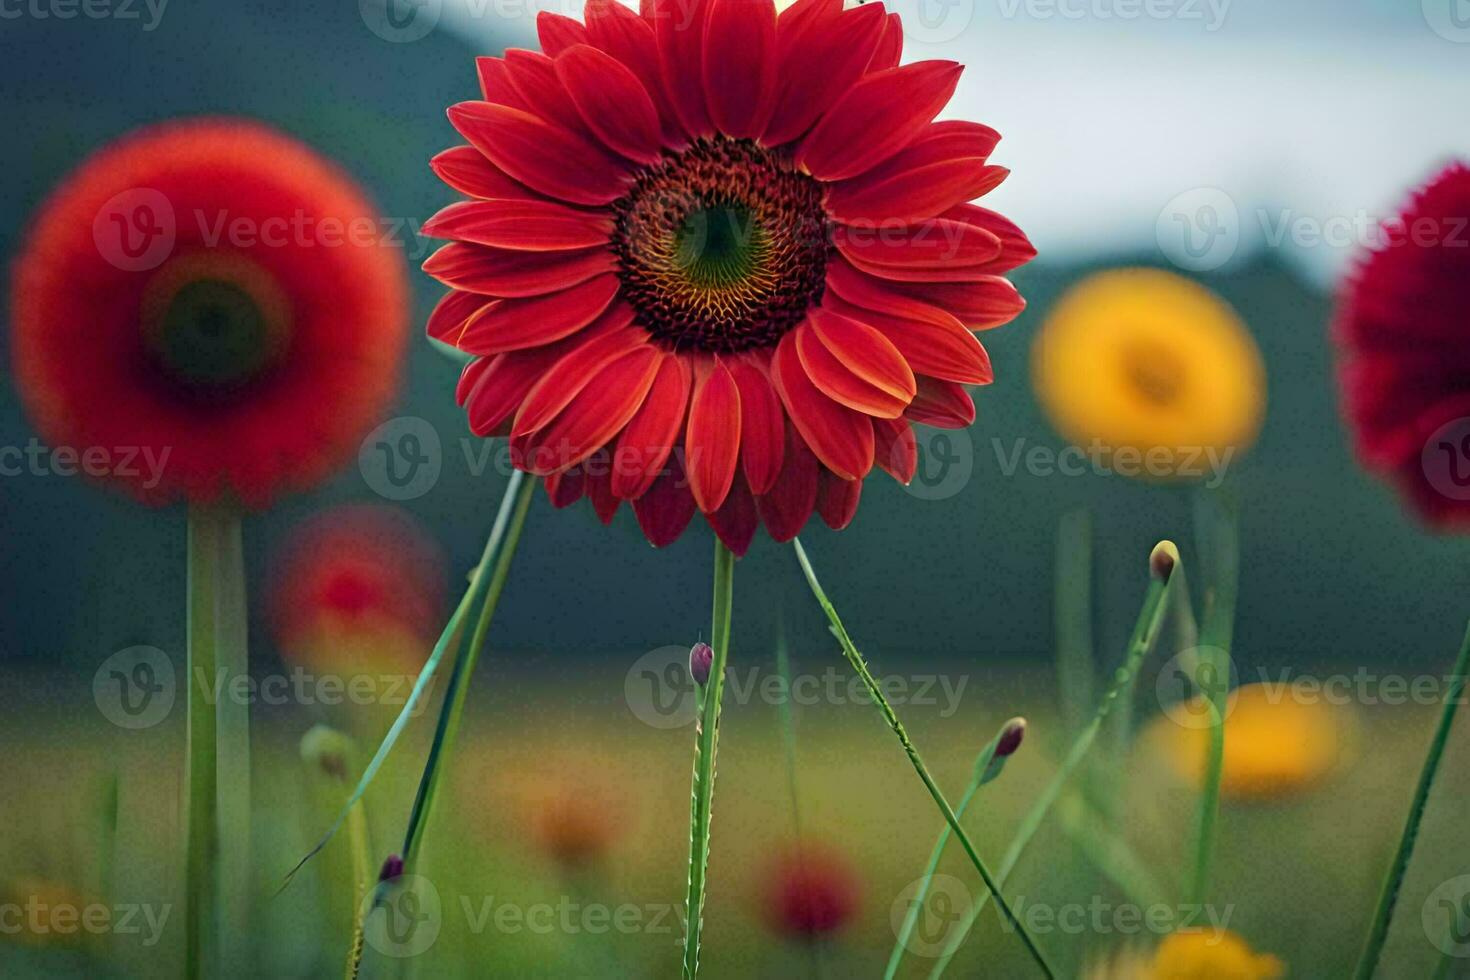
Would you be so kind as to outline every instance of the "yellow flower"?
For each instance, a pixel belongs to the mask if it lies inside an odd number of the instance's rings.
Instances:
[[[1255,953],[1241,937],[1227,930],[1186,929],[1168,935],[1150,957],[1140,949],[1126,950],[1109,960],[1093,965],[1086,973],[1088,980],[1277,980],[1285,975],[1285,965],[1276,956]]]
[[[1322,699],[1320,693],[1290,685],[1248,684],[1234,690],[1227,701],[1225,750],[1221,789],[1227,797],[1252,799],[1282,796],[1309,786],[1325,776],[1338,763],[1346,741],[1346,718],[1338,707]],[[1161,744],[1171,765],[1184,778],[1197,783],[1203,778],[1209,739],[1208,727],[1180,724],[1174,717],[1162,716],[1154,721],[1151,737]],[[1204,719],[1203,703],[1198,702],[1176,714],[1177,718]]]
[[[1054,307],[1033,348],[1033,382],[1040,400],[1057,431],[1122,474],[1167,479],[1199,478],[1212,473],[1211,460],[1230,462],[1223,454],[1248,447],[1257,435],[1265,409],[1265,375],[1260,353],[1244,324],[1225,302],[1201,285],[1172,273],[1148,269],[1119,269],[1093,275],[1067,292]]]

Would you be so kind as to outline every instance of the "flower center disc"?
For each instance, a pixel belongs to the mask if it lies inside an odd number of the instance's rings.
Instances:
[[[752,141],[717,137],[698,140],[685,150],[668,156],[639,175],[632,192],[612,205],[618,217],[613,243],[626,295],[651,335],[671,348],[729,352],[773,346],[821,298],[830,236],[819,183]]]
[[[1139,342],[1130,346],[1125,355],[1125,369],[1128,380],[1136,392],[1152,405],[1163,407],[1171,405],[1180,398],[1186,379],[1186,370],[1183,361],[1172,351],[1161,345],[1150,342]]]
[[[165,377],[192,395],[218,395],[236,390],[260,376],[280,358],[288,338],[284,298],[264,270],[242,258],[203,254],[192,259],[181,259],[164,267],[145,292],[143,307],[143,330],[148,354]]]

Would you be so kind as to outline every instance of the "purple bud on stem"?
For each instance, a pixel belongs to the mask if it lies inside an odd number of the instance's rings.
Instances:
[[[709,645],[703,642],[698,642],[691,648],[689,670],[696,683],[702,687],[707,684],[711,673],[714,651]]]

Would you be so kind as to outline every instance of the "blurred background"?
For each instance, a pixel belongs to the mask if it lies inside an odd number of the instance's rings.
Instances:
[[[812,525],[803,539],[848,627],[880,673],[933,690],[901,710],[943,784],[959,793],[974,754],[1009,715],[1027,714],[1033,734],[974,825],[981,849],[998,854],[1067,743],[1053,660],[1057,523],[1084,506],[1092,518],[1097,664],[1118,661],[1145,585],[1146,555],[1161,537],[1193,543],[1190,493],[1105,472],[1069,475],[1013,462],[1034,448],[1064,449],[1031,388],[1032,343],[1060,295],[1094,271],[1120,266],[1154,266],[1203,282],[1240,314],[1266,365],[1266,411],[1258,439],[1224,474],[1241,521],[1241,581],[1233,657],[1243,679],[1381,671],[1442,675],[1467,613],[1466,543],[1426,532],[1355,460],[1339,415],[1328,329],[1334,287],[1370,231],[1446,161],[1470,155],[1470,11],[1462,0],[1269,3],[1265,0],[903,0],[905,59],[952,58],[968,66],[947,116],[983,120],[1005,136],[993,159],[1014,173],[986,202],[1028,230],[1041,256],[1014,276],[1029,309],[985,338],[998,380],[976,394],[979,418],[970,431],[920,434],[920,476],[911,488],[870,480],[855,525],[838,535]],[[476,94],[473,56],[536,43],[527,0],[429,0],[388,10],[377,0],[307,4],[184,0],[86,5],[20,0],[0,6],[0,62],[6,129],[0,251],[8,266],[31,214],[58,179],[99,146],[139,125],[180,115],[234,113],[266,120],[337,160],[367,188],[395,233],[414,286],[415,336],[397,406],[370,442],[422,435],[427,469],[406,491],[385,484],[371,448],[327,486],[246,521],[254,674],[280,676],[296,661],[265,603],[302,523],[339,504],[374,504],[406,514],[438,551],[425,594],[450,594],[478,556],[507,476],[502,460],[470,435],[451,394],[460,364],[419,332],[442,289],[417,270],[434,245],[414,230],[453,196],[427,169],[429,156],[456,142],[443,108]],[[538,494],[472,697],[469,726],[425,868],[449,912],[421,971],[526,976],[673,976],[680,931],[502,928],[474,918],[483,903],[637,905],[643,921],[682,896],[691,731],[648,702],[639,678],[675,663],[708,622],[710,534],[700,526],[662,552],[648,548],[626,508],[606,530],[585,505],[555,513]],[[183,664],[183,509],[146,510],[77,478],[26,472],[1,477],[0,682],[4,682],[0,880],[65,882],[160,907],[173,899],[183,704],[139,729],[114,724],[93,695],[99,664],[140,644]],[[709,976],[879,974],[895,938],[890,913],[921,870],[937,827],[931,806],[869,704],[828,695],[795,707],[802,828],[843,852],[852,910],[830,936],[792,938],[770,922],[782,850],[794,837],[777,704],[754,692],[731,705],[724,726],[705,964]],[[1332,771],[1286,800],[1226,803],[1217,898],[1235,911],[1230,927],[1304,977],[1342,976],[1351,964],[1433,720],[1432,704],[1356,704],[1334,722]],[[282,896],[266,898],[334,812],[296,743],[318,721],[354,732],[365,757],[392,717],[385,707],[289,703],[256,707],[255,941],[263,970],[297,977],[339,973],[351,908],[340,842]],[[800,676],[848,675],[789,549],[758,539],[736,574],[734,668],[771,678],[779,622]],[[1470,789],[1462,738],[1435,803],[1389,950],[1402,975],[1426,975],[1440,954],[1419,923],[1420,906],[1444,878],[1468,872],[1450,812]],[[1119,765],[1131,841],[1168,878],[1182,866],[1192,802],[1188,779],[1151,755],[1147,741]],[[105,951],[85,942],[0,942],[0,972],[173,975],[179,961],[166,926],[157,945],[108,934]],[[1107,889],[1061,827],[1048,825],[1016,873],[1017,893],[1054,904]],[[368,802],[376,858],[396,846],[432,723],[414,724]],[[952,975],[1026,976],[1019,945],[987,912]],[[1073,974],[1134,940],[1112,930],[1041,938]],[[0,396],[0,446],[26,447],[34,437],[7,371]],[[1139,684],[1138,725],[1161,713],[1151,673]],[[904,975],[926,975],[933,954],[912,954]],[[968,869],[950,855],[945,866],[965,889]]]

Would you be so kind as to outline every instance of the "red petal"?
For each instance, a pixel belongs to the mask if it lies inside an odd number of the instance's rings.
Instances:
[[[643,330],[629,328],[601,334],[570,351],[549,368],[523,401],[512,428],[512,436],[526,435],[545,426],[608,364],[631,351],[646,344],[647,336]]]
[[[996,236],[1001,242],[1000,255],[985,264],[985,272],[999,274],[1007,272],[1033,259],[1037,254],[1035,248],[1021,229],[1008,219],[994,211],[972,204],[961,204],[945,212],[943,217],[979,227]],[[993,168],[1001,171],[1005,168]]]
[[[986,275],[966,282],[904,282],[886,281],[883,286],[921,303],[947,310],[972,330],[989,329],[1009,322],[1025,308],[1025,301],[1010,282],[998,276]]]
[[[808,321],[825,347],[834,354],[846,369],[869,385],[905,402],[911,399],[915,391],[914,375],[896,347],[878,331],[861,320],[851,318],[817,307],[811,311]]]
[[[828,26],[843,10],[843,0],[798,0],[780,13],[778,20],[778,40],[785,33],[808,29],[813,25],[819,24]]]
[[[635,500],[632,505],[639,524],[645,536],[654,547],[664,547],[677,539],[688,525],[696,510],[694,499],[688,488],[681,466],[676,456],[671,458],[669,469],[658,477],[646,492]]]
[[[817,509],[824,522],[833,530],[841,530],[847,527],[854,518],[858,508],[863,480],[843,480],[826,471],[820,473]]]
[[[423,225],[421,233],[430,237],[451,239],[521,251],[565,251],[607,244],[613,228],[613,219],[601,213],[584,211],[551,201],[518,200],[457,202],[441,210]]]
[[[800,144],[795,161],[818,179],[831,181],[855,176],[879,164],[911,143],[951,98],[962,67],[949,61],[925,61],[864,76],[843,95]]]
[[[780,474],[785,438],[785,414],[765,370],[750,358],[734,358],[726,366],[739,387],[741,414],[741,459],[743,471],[752,491],[757,495],[767,493]]]
[[[466,364],[457,383],[455,396],[457,405],[461,407],[465,405],[470,394],[491,364],[491,358],[475,358]]]
[[[662,137],[659,116],[643,85],[635,74],[613,57],[589,45],[573,46],[556,59],[556,72],[588,128],[609,148],[635,161],[648,164],[659,160]]]
[[[850,303],[870,309],[918,319],[930,319],[941,323],[948,315],[945,310],[923,301],[897,289],[897,284],[871,276],[838,257],[828,261],[826,279],[827,295],[835,294]]]
[[[455,128],[501,170],[535,190],[576,204],[605,205],[621,197],[627,189],[626,166],[586,139],[524,111],[484,102],[466,102],[450,107],[448,115]]]
[[[554,508],[563,509],[572,505],[582,498],[585,488],[584,475],[578,467],[568,471],[549,475],[545,479],[544,483],[549,500]]]
[[[664,87],[685,130],[693,136],[709,135],[714,132],[700,81],[703,77],[703,42],[710,0],[654,0],[652,10]]]
[[[905,415],[909,420],[942,428],[963,428],[973,423],[975,416],[974,404],[968,392],[961,384],[925,377],[919,377],[918,392]]]
[[[499,170],[472,146],[457,146],[441,152],[431,159],[430,166],[439,177],[452,188],[468,196],[483,199],[516,200],[548,200],[541,196]]]
[[[903,227],[894,227],[887,223],[863,227],[852,225],[838,227],[834,243],[845,257],[860,268],[886,278],[914,278],[937,280],[995,259],[1000,255],[1001,243],[998,237],[982,227],[944,218],[931,218]],[[970,272],[970,279],[981,273]]]
[[[591,137],[591,131],[587,128],[579,111],[557,75],[554,60],[541,52],[513,48],[506,50],[505,57],[512,83],[529,107],[529,111],[552,124],[584,139]]]
[[[778,47],[781,53],[780,80],[775,111],[763,137],[767,145],[778,145],[800,138],[860,77],[882,30],[884,21],[881,5],[867,4],[837,16],[830,6],[816,7],[801,21],[787,21],[796,7],[784,12],[778,25]]]
[[[738,464],[741,438],[740,397],[737,383],[717,358],[708,369],[699,371],[689,412],[685,442],[685,456],[691,491],[700,510],[709,513],[719,509],[729,491]]]
[[[744,480],[738,477],[718,512],[706,513],[706,519],[722,542],[738,557],[743,557],[747,552],[760,522],[755,500]]]
[[[561,252],[536,252],[514,251],[466,243],[455,242],[440,248],[424,263],[423,270],[446,285],[482,294],[509,298],[536,296],[567,288],[616,269],[616,258],[606,248]]]
[[[873,458],[873,433],[870,417],[836,402],[816,388],[804,370],[797,352],[794,333],[789,333],[782,338],[772,362],[772,379],[790,418],[805,442],[825,466],[844,478],[857,478],[865,475],[871,467]]]
[[[587,386],[582,389],[553,421],[535,432],[528,445],[526,468],[531,472],[544,475],[574,466],[608,443],[639,409],[666,355],[646,344],[606,365]]]
[[[771,537],[778,542],[790,541],[800,533],[815,507],[818,490],[818,474],[820,469],[817,459],[803,442],[793,426],[788,426],[783,466],[779,478],[768,493],[757,498],[757,509]]]
[[[904,419],[874,419],[875,443],[875,462],[897,481],[906,486],[911,483],[917,468],[917,444],[911,425]]]
[[[839,221],[914,221],[935,216],[949,208],[985,194],[997,184],[996,171],[1005,172],[1003,168],[987,167],[983,164],[999,137],[994,130],[977,124],[932,123],[913,144],[870,171],[832,186],[827,197],[827,211]]]
[[[889,13],[885,19],[885,28],[867,67],[869,73],[877,72],[893,68],[899,64],[902,54],[903,32],[900,17],[895,13]]]
[[[605,449],[595,454],[581,468],[584,473],[585,494],[592,503],[595,513],[604,525],[609,525],[622,501],[611,493],[611,471],[609,454]]]
[[[584,13],[592,43],[622,63],[638,77],[659,113],[665,144],[674,147],[680,142],[681,133],[677,117],[663,84],[657,42],[650,23],[615,0],[589,0]]]
[[[809,319],[795,329],[795,346],[802,366],[811,382],[824,394],[833,400],[864,414],[885,417],[896,417],[902,414],[910,399],[897,397],[870,384],[850,370],[844,362],[825,345]]]
[[[469,321],[456,344],[460,349],[473,354],[487,354],[542,345],[568,336],[589,325],[607,310],[620,287],[615,276],[606,275],[557,293],[529,299],[507,300],[490,306]],[[608,312],[608,316],[626,316],[631,322],[632,310],[622,304]]]
[[[574,45],[588,43],[588,32],[581,22],[567,16],[542,10],[537,16],[537,25],[538,37],[543,52],[552,57],[556,57],[564,50]]]
[[[993,370],[987,353],[976,337],[956,319],[947,316],[942,324],[934,321],[900,317],[869,310],[847,303],[839,297],[830,297],[823,302],[825,307],[873,327],[891,342],[915,373],[968,384],[989,384],[993,379]]]
[[[665,359],[643,405],[621,434],[613,456],[612,492],[621,499],[635,499],[646,493],[663,468],[684,426],[693,374],[686,359],[680,356],[670,356]]]
[[[466,322],[495,300],[477,293],[454,290],[445,294],[430,315],[426,325],[426,332],[429,337],[454,346]]]
[[[471,431],[479,437],[497,433],[501,426],[509,420],[520,405],[525,395],[540,377],[556,356],[555,349],[537,348],[531,350],[510,352],[487,359],[490,365],[467,399],[467,414]]]
[[[704,36],[703,81],[705,96],[711,121],[720,132],[735,138],[752,138],[762,134],[770,117],[777,78],[776,9],[773,0],[710,0]]]
[[[529,106],[516,90],[512,83],[508,67],[503,58],[491,57],[477,57],[476,66],[482,94],[485,101],[524,110],[529,110]]]

